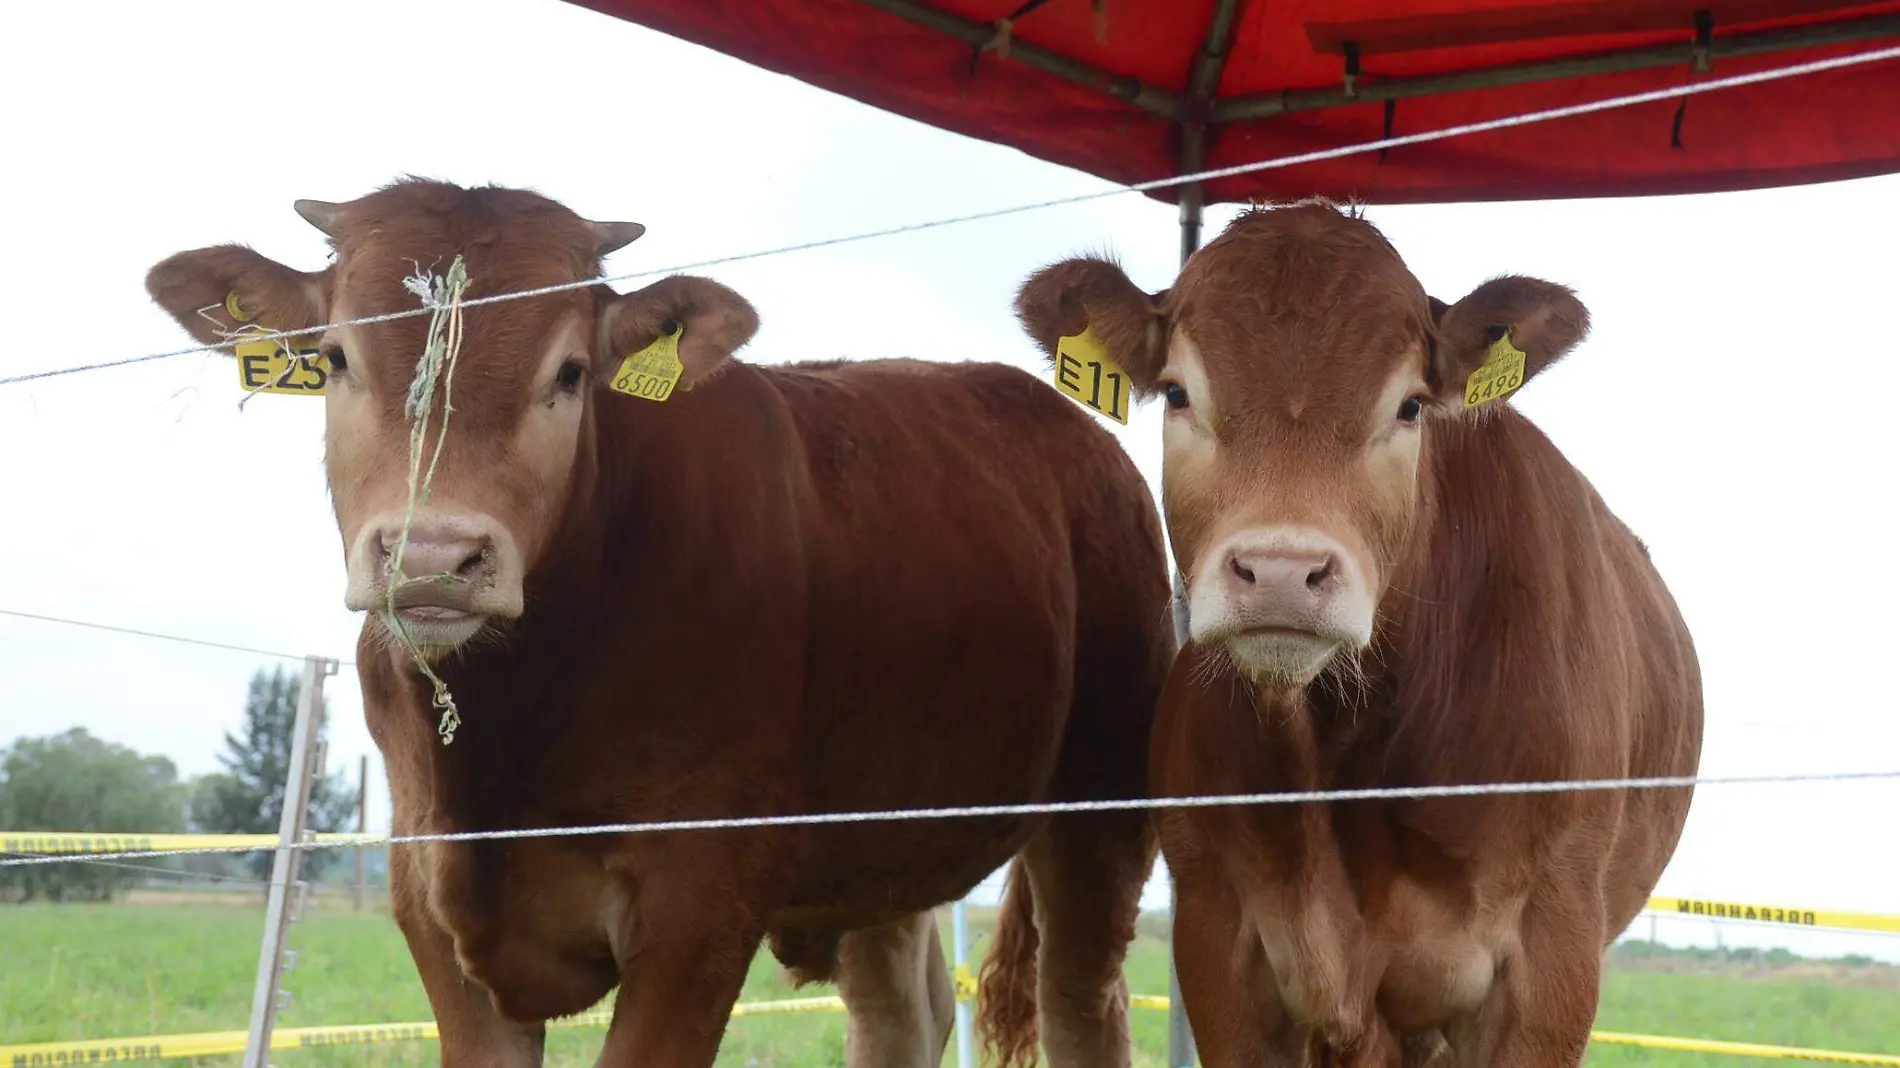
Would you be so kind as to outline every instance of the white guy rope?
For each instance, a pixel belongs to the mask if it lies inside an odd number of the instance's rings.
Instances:
[[[0,608],[0,616],[76,627],[126,635],[148,638],[229,651],[290,660],[304,660],[309,654],[294,654],[165,633],[148,631],[86,621]],[[354,661],[326,657],[344,666],[355,667]]]
[[[663,821],[394,836],[352,836],[348,841],[310,841],[290,844],[291,849],[357,848],[437,842],[458,842],[737,829],[1022,815],[1356,801],[1537,794],[1629,789],[1657,789],[1759,784],[1900,780],[1900,770],[1712,777],[1691,776],[1571,780],[1416,787],[1396,787],[954,807]],[[282,847],[270,845],[45,855],[0,858],[0,868],[80,861],[254,852]]]
[[[1363,153],[1507,129],[1900,58],[1900,45],[1771,69],[1427,131],[1140,182],[1111,189],[949,217],[653,269],[553,285],[466,300],[463,307],[472,307],[663,275],[959,225],[1175,186],[1330,160]],[[96,363],[0,378],[2,386],[228,348],[237,342],[227,341],[219,344],[195,346]],[[434,309],[425,307],[293,330],[246,335],[245,341],[266,341],[316,333],[340,327],[368,325],[431,314]]]

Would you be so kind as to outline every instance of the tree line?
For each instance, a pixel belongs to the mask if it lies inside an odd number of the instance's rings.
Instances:
[[[83,728],[18,740],[0,751],[0,830],[147,833],[276,833],[281,819],[301,678],[278,669],[257,672],[250,681],[241,726],[225,733],[217,772],[183,780],[171,760],[95,737]],[[0,900],[103,901],[160,872],[267,880],[273,855],[262,852],[227,856],[141,859],[128,866],[76,863],[0,868]],[[354,830],[358,793],[339,770],[313,783],[306,824],[313,832]],[[316,850],[303,855],[301,877],[316,880],[339,857],[335,851]],[[319,712],[318,738],[327,729],[327,703]]]

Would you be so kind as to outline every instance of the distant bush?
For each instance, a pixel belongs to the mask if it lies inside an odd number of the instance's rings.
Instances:
[[[93,737],[81,727],[60,734],[19,740],[0,754],[0,830],[176,833],[186,830],[187,791],[171,761]],[[76,862],[70,863],[0,868],[0,896],[14,900],[103,901],[144,877],[142,868]]]

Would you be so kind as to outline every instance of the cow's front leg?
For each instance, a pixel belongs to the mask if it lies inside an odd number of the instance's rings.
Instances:
[[[689,849],[669,849],[649,867],[644,861],[624,924],[620,951],[622,974],[607,1038],[596,1068],[711,1068],[751,962],[761,944],[768,920],[767,881],[762,875],[773,867],[768,858],[746,847],[733,832],[698,832],[701,841]],[[713,842],[713,834],[732,835],[728,841]]]
[[[391,908],[411,951],[438,1026],[442,1068],[541,1068],[545,1034],[540,1024],[525,1024],[507,1019],[496,1010],[487,988],[465,975],[456,958],[452,938],[429,913],[422,877],[416,869],[421,847],[397,845],[390,850]]]
[[[1601,903],[1586,892],[1542,888],[1526,906],[1520,926],[1521,952],[1507,961],[1478,1012],[1448,1030],[1447,1037],[1461,1067],[1473,1068],[1577,1068],[1585,1055],[1598,1004],[1603,946]]]

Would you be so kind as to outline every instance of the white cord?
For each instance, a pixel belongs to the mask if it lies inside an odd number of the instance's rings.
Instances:
[[[840,824],[937,819],[1278,804],[1537,794],[1607,790],[1685,788],[1725,785],[1900,780],[1900,770],[1888,771],[1710,777],[1659,777],[1328,790],[892,810],[646,822],[394,836],[353,836],[347,840],[294,842],[289,848],[304,850],[367,847],[442,842],[459,842]],[[0,858],[0,868],[81,861],[256,852],[278,849],[277,844]]]
[[[465,308],[681,272],[993,219],[1135,193],[1329,160],[1361,153],[1506,129],[1893,59],[1900,58],[1899,46],[1821,60],[1450,127],[1145,181],[1106,190],[1001,208],[630,273],[558,284],[462,301]],[[103,362],[0,378],[0,386],[229,348],[237,341],[190,347]],[[429,314],[433,309],[425,307],[287,331],[247,334],[242,341],[255,342],[312,334],[339,327],[369,325]]]

